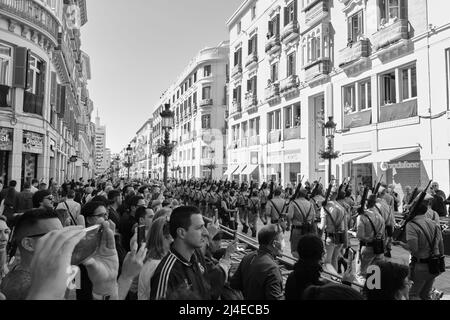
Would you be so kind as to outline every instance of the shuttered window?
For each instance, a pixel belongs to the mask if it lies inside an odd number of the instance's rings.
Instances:
[[[363,19],[363,9],[355,14],[348,18],[348,42],[351,43],[355,43],[359,40],[357,39],[364,34]]]
[[[26,89],[27,78],[28,60],[29,52],[27,48],[21,47],[17,47],[14,51],[14,68],[13,87]]]
[[[284,26],[285,26],[294,21],[297,21],[297,0],[293,0],[287,7],[284,8]]]

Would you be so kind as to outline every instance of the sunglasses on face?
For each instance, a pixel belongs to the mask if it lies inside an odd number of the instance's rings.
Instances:
[[[44,197],[44,199],[52,201],[54,200],[54,197],[52,196],[46,196],[48,197]]]

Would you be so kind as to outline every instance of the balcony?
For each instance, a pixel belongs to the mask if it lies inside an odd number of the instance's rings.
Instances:
[[[328,4],[328,0],[316,0],[318,1],[313,1],[311,4],[304,8],[305,16],[305,21],[306,25],[310,26],[313,25],[317,22],[322,20],[327,17],[329,13]]]
[[[339,63],[339,67],[345,70],[348,70],[362,63],[364,64],[367,60],[370,55],[370,42],[368,39],[364,39],[352,44],[345,48],[340,51]]]
[[[300,32],[299,29],[298,22],[296,21],[292,21],[284,27],[281,34],[281,40],[284,45],[286,45],[299,39]]]
[[[292,140],[301,138],[301,130],[299,126],[298,127],[286,128],[283,133],[283,137],[284,141]]]
[[[331,69],[331,64],[329,59],[320,59],[310,63],[304,67],[305,71],[305,80],[308,82],[319,80],[315,78],[322,78],[330,73]]]
[[[249,54],[246,60],[245,64],[245,68],[250,71],[257,67],[258,63],[258,57],[256,53],[253,53]]]
[[[418,108],[417,99],[409,100],[404,102],[383,106],[380,109],[380,121],[381,123],[385,122],[405,119],[417,116],[418,114]]]
[[[213,105],[213,100],[211,99],[204,99],[199,102],[199,106],[202,107]]]
[[[300,82],[299,84],[299,79],[297,75],[292,75],[284,79],[280,82],[280,90],[279,88],[280,93],[284,95],[289,93],[294,90],[296,90],[299,88]]]
[[[273,35],[268,41],[265,46],[265,50],[266,54],[271,55],[275,54],[281,50],[281,47],[279,35]]]
[[[44,96],[42,95],[36,95],[25,91],[24,94],[24,101],[23,110],[25,113],[29,113],[38,115],[42,116],[43,108]]]
[[[240,147],[243,148],[247,148],[249,144],[249,140],[248,137],[243,137],[240,141]]]
[[[282,130],[274,130],[276,131],[269,132],[268,135],[268,143],[271,144],[281,142],[281,136],[282,138],[281,131]]]
[[[58,32],[59,24],[56,18],[42,6],[38,2],[31,0],[0,0],[0,11],[5,11],[13,17],[17,19],[17,21],[24,21],[32,27],[34,28],[39,27],[43,31],[52,37],[54,42],[56,43],[58,36]]]
[[[12,107],[12,100],[11,102],[12,96],[12,88],[8,87],[10,86],[0,85],[0,108],[3,108]]]
[[[259,135],[257,136],[253,136],[249,138],[249,146],[253,146],[260,145],[260,137]]]
[[[233,67],[231,75],[234,80],[235,80],[241,77],[242,75],[242,66],[239,64]]]
[[[373,35],[372,43],[373,45],[373,50],[376,51],[380,50],[398,42],[401,40],[405,40],[409,39],[408,24],[408,20],[402,19],[398,20],[391,24],[386,24],[380,27],[380,30]]]
[[[232,103],[233,109],[231,112],[230,117],[233,117],[235,121],[236,120],[242,117],[242,112],[241,103],[234,99]]]
[[[344,128],[347,129],[355,128],[364,126],[369,125],[372,123],[372,110],[370,109],[368,110],[362,111],[354,113],[345,114],[344,117]]]
[[[277,82],[273,83],[270,83],[268,87],[265,90],[265,96],[266,102],[270,104],[271,105],[273,105],[280,102],[280,84]]]
[[[253,107],[257,106],[257,97],[255,93],[253,92],[247,92],[245,95],[245,109],[247,110]]]

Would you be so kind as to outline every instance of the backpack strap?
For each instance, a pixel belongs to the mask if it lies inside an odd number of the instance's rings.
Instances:
[[[272,206],[276,211],[279,217],[281,217],[281,214],[277,207],[273,202],[274,201],[270,200],[269,201],[272,205]],[[284,205],[281,211],[282,212],[284,208]]]
[[[326,207],[323,207],[324,210],[331,220],[335,228],[335,232],[339,232],[337,231],[341,229],[337,227],[342,223],[342,222],[344,218],[344,216],[339,223],[338,225],[334,219],[331,214]]]
[[[365,214],[363,215],[367,218],[371,225],[374,233],[374,234],[375,239],[380,232],[381,230],[381,228],[378,232],[376,229],[374,224],[370,218],[367,214]]]
[[[78,225],[77,224],[72,214],[66,201],[63,202],[66,207],[69,214],[74,224],[74,225]]]
[[[294,200],[293,202],[294,204],[298,209],[303,219],[303,223],[308,223],[308,219],[310,215],[311,211],[312,205],[310,205],[310,209],[307,216],[305,216],[298,203]]]

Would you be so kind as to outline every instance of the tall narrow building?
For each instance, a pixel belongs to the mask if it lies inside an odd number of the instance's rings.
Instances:
[[[100,124],[100,119],[98,115],[98,110],[97,115],[95,123],[95,155],[96,175],[102,174],[106,169],[106,159],[105,155],[106,151],[106,127]]]

